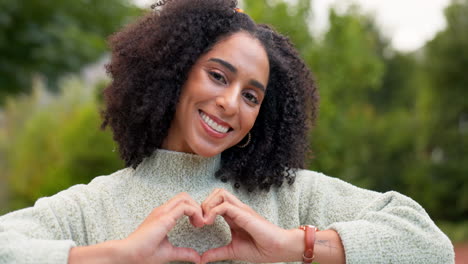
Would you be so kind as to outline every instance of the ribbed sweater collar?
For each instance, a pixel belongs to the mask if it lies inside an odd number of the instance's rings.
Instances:
[[[212,157],[205,157],[194,154],[185,153],[166,150],[158,149],[149,157],[144,159],[140,165],[135,170],[135,176],[140,177],[144,181],[162,183],[177,183],[179,186],[187,184],[192,185],[197,185],[202,184],[205,182],[213,181],[215,172],[219,169],[220,163],[220,155]]]

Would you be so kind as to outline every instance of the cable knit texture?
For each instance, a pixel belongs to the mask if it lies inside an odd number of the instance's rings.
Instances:
[[[344,245],[347,263],[454,263],[454,254],[451,242],[435,225],[421,206],[409,198],[395,192],[379,193],[359,188],[337,179],[307,170],[299,171],[295,184],[272,189],[268,192],[249,193],[232,187],[230,183],[223,183],[214,177],[214,172],[219,168],[220,156],[206,158],[195,155],[162,150],[158,150],[151,157],[144,160],[136,169],[126,168],[108,176],[97,177],[87,185],[76,185],[51,197],[38,199],[34,207],[10,213],[0,218],[0,263],[67,263],[69,249],[74,246],[92,245],[106,241],[126,238],[148,216],[152,209],[161,205],[180,192],[187,192],[200,203],[216,188],[225,188],[268,220],[282,228],[289,229],[305,224],[317,225],[321,230],[333,229],[338,232]],[[201,253],[211,248],[229,244],[231,233],[226,223],[219,215],[213,225],[197,228],[190,225],[187,217],[181,218],[174,229],[168,234],[169,239],[175,246],[192,247]],[[230,263],[242,263],[237,260]]]

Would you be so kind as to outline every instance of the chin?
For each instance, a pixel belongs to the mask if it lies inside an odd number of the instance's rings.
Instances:
[[[226,148],[210,148],[205,145],[197,148],[194,148],[193,151],[195,153],[198,155],[205,157],[212,157],[217,155],[223,152]]]
[[[207,150],[201,150],[199,151],[195,151],[196,154],[204,157],[212,157],[217,155],[221,153],[223,151]]]

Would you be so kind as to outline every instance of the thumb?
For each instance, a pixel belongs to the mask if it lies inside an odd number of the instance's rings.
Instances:
[[[217,248],[213,248],[203,253],[201,257],[201,263],[205,263],[217,261],[228,260],[232,260],[236,259],[232,251],[232,248],[229,245]]]
[[[173,256],[171,260],[172,261],[183,261],[195,263],[200,263],[201,257],[198,252],[191,248],[178,247],[174,247],[173,250]]]

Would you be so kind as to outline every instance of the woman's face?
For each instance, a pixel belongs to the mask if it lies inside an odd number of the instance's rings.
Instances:
[[[244,32],[238,32],[216,44],[210,51],[200,57],[189,72],[187,80],[183,87],[172,123],[167,137],[164,141],[162,147],[166,149],[183,152],[194,153],[207,157],[216,155],[237,144],[244,138],[253,126],[259,112],[260,107],[265,95],[269,74],[269,64],[266,52],[258,40]]]

